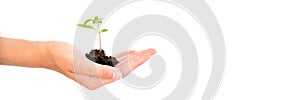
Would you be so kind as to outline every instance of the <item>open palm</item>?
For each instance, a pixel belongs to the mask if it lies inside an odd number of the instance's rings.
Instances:
[[[48,42],[48,49],[50,53],[52,63],[53,64],[47,68],[49,68],[63,74],[64,75],[75,81],[89,89],[96,89],[106,84],[112,83],[113,82],[119,79],[119,77],[124,77],[126,76],[140,65],[149,60],[151,56],[155,54],[157,52],[153,49],[150,49],[137,52],[138,51],[126,51],[122,53],[113,56],[116,57],[119,62],[115,67],[110,67],[105,65],[97,64],[87,59],[82,52],[80,52],[77,48],[72,46],[72,45],[62,42]],[[117,74],[120,73],[121,75]]]

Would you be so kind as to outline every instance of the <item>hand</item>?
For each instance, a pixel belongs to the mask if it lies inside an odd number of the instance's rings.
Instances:
[[[111,67],[104,65],[97,64],[87,59],[83,53],[82,53],[76,48],[69,44],[61,42],[57,42],[51,41],[53,42],[46,42],[47,44],[47,50],[49,54],[50,58],[51,57],[48,64],[50,66],[45,66],[46,68],[59,72],[73,80],[77,81],[80,84],[91,90],[96,89],[106,84],[112,83],[113,82],[119,79],[117,71],[118,72],[120,72],[122,77],[126,76],[140,65],[147,61],[149,58],[157,52],[153,49],[150,49],[142,51],[137,52],[135,51],[127,51],[113,56],[116,57],[119,62],[115,67]]]

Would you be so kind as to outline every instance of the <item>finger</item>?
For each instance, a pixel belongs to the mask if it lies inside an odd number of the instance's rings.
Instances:
[[[117,58],[117,61],[119,61],[119,63],[124,62],[126,60],[127,62],[127,59],[131,56],[136,54],[137,53],[139,52],[135,52],[130,54],[129,54],[122,57]]]
[[[117,58],[116,56],[117,61],[121,62],[123,60],[129,57],[129,56],[134,54],[138,52],[135,51],[133,51],[129,52],[125,53],[127,52],[124,53],[124,51],[122,55],[121,53]]]
[[[132,53],[135,53],[137,51],[131,50],[127,51],[125,51],[121,53],[114,55],[112,56],[114,57],[118,58],[117,59]]]
[[[122,77],[125,77],[126,76],[140,65],[149,59],[151,55],[147,53],[145,54],[141,54],[137,56],[136,56],[133,58],[128,59],[128,62],[121,64],[120,65],[119,67],[118,67],[122,75]]]
[[[87,88],[91,90],[97,89],[98,88],[102,86],[113,82],[119,79],[116,75],[113,75],[112,78],[103,79],[103,78],[96,77],[84,74],[74,74],[74,77],[76,77],[75,81],[76,81]]]
[[[108,84],[113,82],[117,80],[119,80],[119,76],[118,78],[116,71],[117,72],[115,68],[113,68],[114,72],[112,76],[112,78],[101,79],[102,86],[103,85]]]
[[[102,84],[105,85],[116,81],[117,80],[119,79],[105,79],[107,80],[102,80]]]
[[[110,67],[106,66],[98,65],[97,67],[96,65],[97,72],[100,79],[113,79],[115,76],[115,68]]]
[[[80,74],[76,74],[76,79],[77,77],[76,81],[87,88],[88,89],[93,90],[98,88],[104,85],[105,85],[102,80],[97,77],[90,76],[88,75]]]
[[[126,76],[140,65],[147,61],[148,60],[149,60],[152,55],[155,54],[156,51],[153,49],[147,49],[149,50],[142,51],[135,54],[129,57],[127,61],[124,61],[119,64],[117,64],[117,67],[122,74],[122,76]]]
[[[128,63],[129,61],[129,59],[134,58],[139,55],[143,54],[148,53],[152,55],[154,55],[156,52],[156,50],[152,49],[149,49],[145,50],[133,53],[126,56],[122,57],[118,64]]]
[[[81,74],[88,75],[94,77],[96,77],[102,79],[112,79],[114,75],[114,68],[104,65],[97,64],[93,63],[95,64],[86,64],[83,69],[81,66],[80,70],[81,69],[83,70],[77,71],[76,72],[77,74]],[[84,70],[86,71],[81,71]]]
[[[152,48],[145,50],[145,52],[150,53],[152,55],[156,54],[156,50]]]
[[[148,52],[149,53],[152,55],[156,53],[157,52],[153,49],[146,49],[148,50],[144,50],[139,52],[133,52],[125,56],[118,58],[117,60],[120,62],[128,61],[128,58],[131,56],[136,55],[136,53]]]

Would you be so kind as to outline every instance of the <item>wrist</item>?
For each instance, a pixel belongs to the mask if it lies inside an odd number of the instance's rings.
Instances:
[[[38,43],[39,47],[39,51],[42,58],[40,59],[42,59],[41,63],[41,67],[44,68],[54,70],[58,69],[56,67],[56,65],[53,57],[51,48],[52,44],[50,41],[46,41],[48,42],[40,42]]]

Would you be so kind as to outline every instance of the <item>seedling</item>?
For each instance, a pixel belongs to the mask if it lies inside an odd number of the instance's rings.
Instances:
[[[100,49],[98,50],[96,49],[92,50],[88,53],[86,55],[87,58],[92,61],[99,64],[108,65],[114,67],[118,62],[116,58],[111,56],[106,56],[105,52],[101,47],[101,34],[102,32],[106,32],[109,31],[105,28],[103,28],[101,27],[102,23],[102,18],[100,18],[97,16],[96,15],[93,19],[89,19],[85,20],[86,21],[82,24],[77,24],[78,27],[87,28],[85,29],[90,29],[97,32],[99,37],[99,41]]]
[[[102,22],[103,19],[98,17],[99,16],[95,16],[93,19],[89,19],[85,20],[86,21],[82,24],[77,24],[78,27],[87,28],[85,29],[90,29],[97,32],[99,37],[100,52],[101,50],[102,52],[101,43],[101,34],[102,32],[106,32],[109,30],[105,28],[101,28]],[[91,22],[92,22],[92,24],[88,24]]]

